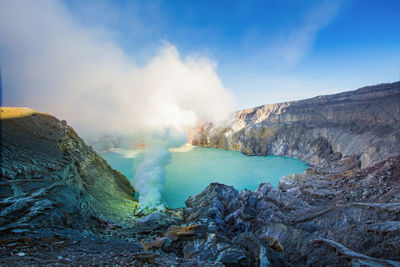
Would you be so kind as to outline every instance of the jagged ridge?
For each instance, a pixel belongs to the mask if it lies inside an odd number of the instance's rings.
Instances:
[[[305,100],[266,105],[236,112],[232,121],[225,125],[214,125],[210,123],[205,123],[200,126],[198,132],[193,138],[192,144],[234,150],[239,150],[248,155],[275,155],[296,157],[319,166],[330,167],[339,161],[353,157],[360,160],[362,168],[370,166],[398,153],[400,149],[400,82],[365,87],[357,90],[338,94],[317,97]]]

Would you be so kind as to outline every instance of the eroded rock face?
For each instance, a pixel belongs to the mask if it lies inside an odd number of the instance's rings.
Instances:
[[[107,222],[122,223],[128,223],[131,219],[134,189],[130,185],[126,177],[114,170],[83,141],[65,121],[60,121],[51,115],[39,113],[33,110],[24,108],[5,108],[1,107],[1,156],[0,211],[0,231],[8,230],[18,232],[47,227],[64,227],[76,229],[98,229],[107,227]]]
[[[300,175],[295,175],[283,178],[278,189],[273,188],[269,183],[262,184],[253,192],[246,190],[239,193],[234,188],[220,184],[212,184],[199,195],[189,198],[186,203],[188,207],[185,211],[185,223],[203,225],[217,233],[223,233],[229,238],[238,238],[242,235],[248,235],[255,247],[247,247],[247,253],[251,252],[254,260],[256,254],[265,248],[268,261],[282,259],[281,264],[300,266],[308,265],[319,266],[331,265],[335,266],[364,264],[368,266],[400,266],[400,248],[400,155],[364,169],[353,168],[351,164],[339,171],[326,171],[320,174],[317,168],[311,169]],[[271,248],[275,254],[271,254]]]
[[[305,100],[266,105],[236,112],[231,122],[225,125],[213,125],[209,123],[205,123],[197,128],[198,132],[193,137],[191,144],[233,150],[239,150],[248,155],[276,155],[296,157],[321,167],[330,167],[338,161],[355,156],[359,157],[362,168],[370,166],[398,153],[400,149],[400,82],[366,87],[357,90],[333,95],[321,96]]]

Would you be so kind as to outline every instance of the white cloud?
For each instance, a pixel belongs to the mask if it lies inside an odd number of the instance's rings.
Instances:
[[[215,71],[215,64],[208,59],[197,56],[190,56],[184,59],[180,57],[177,48],[166,42],[144,67],[137,66],[112,39],[112,35],[102,29],[83,26],[76,22],[62,3],[58,1],[43,0],[37,1],[2,1],[0,11],[0,62],[3,74],[3,104],[9,104],[32,107],[40,111],[52,113],[60,118],[65,119],[82,133],[88,134],[94,132],[100,133],[111,132],[129,133],[139,130],[173,126],[182,127],[193,125],[199,117],[208,116],[215,117],[230,111],[233,101],[231,94],[225,89]]]
[[[329,24],[337,15],[343,2],[339,0],[326,0],[320,2],[305,13],[301,21],[297,24],[289,29],[282,29],[280,33],[270,42],[259,53],[264,55],[263,58],[274,71],[278,71],[290,68],[298,64],[312,49],[319,31]]]

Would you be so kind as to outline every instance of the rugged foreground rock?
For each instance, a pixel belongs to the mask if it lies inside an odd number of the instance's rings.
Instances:
[[[129,226],[111,224],[100,232],[74,230],[68,227],[52,227],[38,228],[22,233],[2,230],[2,237],[0,241],[0,263],[10,265],[38,264],[85,265],[96,264],[101,265],[112,264],[138,266],[148,265],[161,266],[188,266],[192,265],[221,266],[400,266],[400,155],[365,169],[349,168],[335,172],[323,172],[313,167],[303,174],[287,177],[281,181],[278,189],[274,189],[270,184],[262,184],[253,192],[245,190],[240,193],[232,187],[215,183],[207,187],[201,194],[188,198],[182,217],[178,211],[156,212],[142,218],[134,220],[134,224]]]
[[[266,112],[270,105],[237,113],[235,122],[229,127],[203,125],[195,143],[232,149],[240,149],[249,154],[275,154],[296,156],[314,163],[305,173],[283,177],[277,189],[266,183],[260,185],[257,190],[239,192],[231,186],[213,183],[198,195],[190,197],[186,202],[187,208],[153,213],[143,217],[135,216],[134,190],[125,177],[113,169],[75,134],[72,128],[52,116],[21,108],[1,108],[0,246],[0,265],[48,265],[191,266],[400,266],[400,181],[399,118],[395,116],[399,111],[399,82],[326,97],[277,105],[277,110]]]
[[[274,189],[270,184],[262,184],[253,192],[244,190],[240,192],[229,186],[218,184],[212,184],[199,195],[189,198],[186,203],[188,207],[185,211],[185,223],[195,223],[217,232],[225,233],[228,238],[242,246],[247,243],[247,253],[251,252],[259,257],[245,257],[253,260],[252,264],[267,262],[277,266],[281,264],[300,266],[306,265],[325,266],[349,265],[362,266],[400,266],[400,214],[400,156],[396,156],[369,168],[363,169],[349,169],[338,172],[318,173],[317,169],[310,169],[303,174],[287,177],[281,181],[278,189]]]
[[[231,122],[223,125],[215,125],[208,123],[199,126],[199,131],[193,138],[192,144],[232,150],[239,150],[248,155],[274,155],[289,156],[298,158],[321,167],[331,167],[338,161],[352,157],[359,157],[362,168],[370,166],[398,153],[400,149],[400,82],[366,87],[353,91],[324,96],[320,96],[306,100],[281,103],[261,106],[236,112]]]

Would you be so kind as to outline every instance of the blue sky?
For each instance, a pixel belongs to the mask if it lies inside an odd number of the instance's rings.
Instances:
[[[400,0],[349,0],[333,1],[293,0],[282,1],[274,0],[252,1],[231,0],[205,1],[172,0],[168,1],[154,0],[139,1],[129,0],[61,0],[62,7],[48,7],[48,10],[58,9],[56,16],[62,17],[60,25],[64,27],[70,26],[69,18],[79,25],[76,29],[88,29],[92,32],[107,33],[106,44],[111,39],[136,66],[146,66],[165,43],[175,46],[183,60],[186,56],[199,55],[199,58],[207,58],[215,64],[215,70],[224,86],[232,92],[236,98],[236,109],[283,101],[301,99],[318,95],[356,89],[363,86],[400,80]],[[36,20],[47,19],[46,9],[37,8],[39,13]],[[12,49],[11,39],[15,37],[4,22],[3,27],[11,40],[8,49]],[[43,1],[48,6],[54,6],[57,1]],[[42,22],[50,27],[53,22]],[[8,56],[9,52],[5,49],[4,55]],[[18,28],[23,33],[24,28]]]
[[[198,91],[215,98],[215,103],[228,102],[226,88],[234,97],[234,109],[240,109],[270,103],[300,99],[356,89],[364,86],[400,80],[400,0],[265,0],[261,1],[223,0],[215,1],[163,0],[18,0],[5,0],[0,3],[0,62],[3,86],[2,91],[3,104],[27,106],[68,117],[70,104],[79,99],[83,108],[96,97],[99,105],[108,101],[114,93],[118,95],[129,87],[130,96],[119,99],[118,104],[126,98],[136,99],[144,96],[142,92],[155,90],[166,81],[171,88],[171,99],[182,99],[182,104],[178,108],[187,109],[181,96],[182,90],[189,94]],[[191,105],[201,109],[205,105],[200,101]],[[153,77],[153,81],[148,84],[146,74]],[[58,102],[60,97],[65,105],[51,105]],[[158,71],[158,64],[163,65],[164,71]]]

